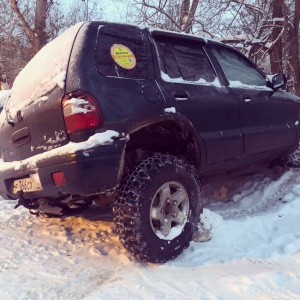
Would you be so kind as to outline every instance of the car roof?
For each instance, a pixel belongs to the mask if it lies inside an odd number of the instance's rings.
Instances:
[[[139,28],[143,30],[148,30],[152,36],[157,35],[162,35],[177,38],[181,38],[199,41],[206,44],[209,43],[227,47],[233,49],[231,48],[235,49],[234,48],[219,41],[212,39],[208,39],[198,35],[189,34],[187,33],[179,32],[163,29],[152,27],[141,26],[133,24],[127,24],[115,22],[99,21],[93,21],[85,23],[96,23],[100,25],[114,25],[123,26],[134,27]]]

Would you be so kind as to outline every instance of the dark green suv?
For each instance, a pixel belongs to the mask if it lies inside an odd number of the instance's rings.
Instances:
[[[0,116],[0,144],[2,159],[0,170],[1,196],[6,199],[18,199],[18,205],[23,205],[35,214],[61,215],[74,209],[80,209],[94,202],[114,201],[115,227],[122,243],[138,260],[153,262],[164,262],[179,255],[189,244],[196,229],[202,207],[200,178],[245,166],[260,161],[270,161],[287,155],[296,149],[299,142],[299,98],[279,89],[287,79],[281,74],[267,76],[245,57],[231,47],[194,36],[113,23],[97,22],[87,22],[74,26],[43,48],[21,72],[15,82],[10,95]]]

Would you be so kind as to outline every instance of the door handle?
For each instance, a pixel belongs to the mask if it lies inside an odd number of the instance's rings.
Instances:
[[[245,102],[251,102],[252,101],[250,96],[246,94],[241,96],[243,97],[243,98]]]
[[[171,94],[173,94],[175,100],[178,101],[187,101],[189,98],[186,92],[182,91],[175,91]]]

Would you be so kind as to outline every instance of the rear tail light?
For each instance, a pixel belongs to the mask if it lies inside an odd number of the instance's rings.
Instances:
[[[64,96],[62,102],[62,107],[66,128],[68,133],[78,132],[83,130],[96,128],[102,126],[104,121],[99,105],[95,97],[91,94],[84,92],[79,91],[70,93]]]

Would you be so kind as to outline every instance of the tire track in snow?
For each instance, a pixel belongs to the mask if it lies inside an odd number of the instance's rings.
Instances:
[[[228,195],[222,199],[220,196],[213,200],[206,198],[207,205],[205,207],[214,212],[220,215],[225,219],[233,219],[242,218],[248,216],[257,215],[271,210],[289,201],[287,195],[291,192],[295,194],[300,194],[296,189],[296,184],[300,183],[300,169],[287,169],[280,167],[275,167],[265,172],[253,175],[237,177],[224,182],[223,188],[227,188]]]
[[[0,206],[0,299],[7,299],[63,299],[81,299],[91,293],[95,288],[115,280],[122,272],[121,268],[124,263],[129,262],[127,255],[112,232],[112,223],[104,220],[98,215],[98,220],[90,220],[81,216],[66,217],[61,219],[44,219],[31,216],[26,209],[13,210],[13,206],[9,201],[1,200]],[[92,217],[97,212],[88,212]]]

